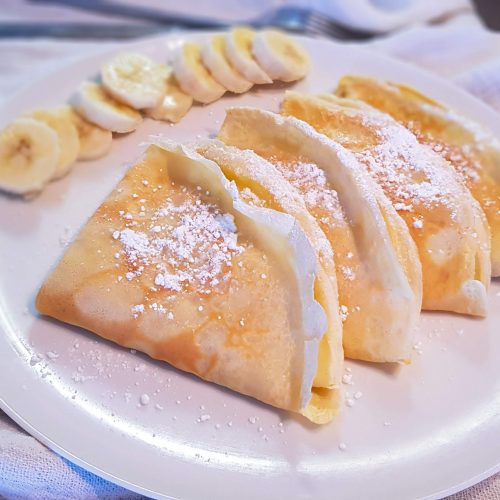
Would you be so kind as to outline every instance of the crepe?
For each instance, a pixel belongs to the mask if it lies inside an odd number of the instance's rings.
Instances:
[[[252,149],[275,167],[303,196],[305,204],[333,247],[339,293],[340,310],[343,321],[343,342],[345,355],[352,358],[373,361],[400,361],[409,359],[413,336],[413,327],[420,311],[421,299],[421,271],[415,246],[404,223],[376,185],[365,173],[352,154],[299,120],[252,108],[233,108],[228,110],[218,138],[223,142],[241,149]]]
[[[174,143],[160,141],[148,148],[143,160],[135,165],[93,215],[40,290],[36,302],[39,312],[71,324],[83,327],[122,346],[139,350],[183,370],[280,408],[302,413],[316,423],[328,422],[339,408],[339,389],[313,389],[312,384],[317,371],[319,343],[328,327],[325,313],[315,298],[317,262],[315,253],[295,219],[287,214],[248,205],[241,200],[234,185],[229,183],[216,164]]]
[[[317,371],[314,382],[314,386],[330,388],[340,386],[343,370],[342,327],[339,311],[338,292],[333,253],[329,242],[313,216],[309,213],[302,197],[271,164],[250,150],[242,151],[216,140],[208,140],[197,143],[193,146],[199,154],[217,163],[227,178],[235,183],[242,199],[250,205],[264,207],[286,213],[294,217],[300,225],[316,252],[318,264],[316,284],[316,296],[326,313],[328,320],[328,329],[322,339],[320,346]]]
[[[360,99],[388,114],[412,131],[420,142],[430,146],[439,154],[451,163],[464,183],[470,190],[483,209],[491,229],[491,260],[492,276],[500,276],[500,141],[487,130],[476,123],[458,114],[408,86],[356,76],[345,76],[338,84],[337,95]]]
[[[303,119],[320,132],[350,149],[383,190],[405,222],[418,248],[423,274],[423,308],[484,316],[487,310],[487,289],[490,279],[490,255],[488,226],[482,210],[467,188],[460,182],[454,170],[443,158],[426,146],[419,144],[414,135],[387,115],[359,101],[328,95],[318,97],[288,92],[285,97],[282,107],[283,114]]]

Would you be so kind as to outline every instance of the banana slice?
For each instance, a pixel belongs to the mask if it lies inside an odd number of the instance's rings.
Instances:
[[[253,53],[258,63],[273,80],[280,80],[286,82],[295,81],[305,77],[309,71],[310,67],[310,59],[308,54],[302,46],[301,46],[289,36],[282,32],[275,30],[265,30],[256,34],[253,40]]]
[[[255,32],[248,28],[240,27],[234,29],[226,35],[225,53],[232,66],[247,80],[257,84],[261,84],[272,83],[272,79],[259,65],[255,60],[253,56],[252,49]]]
[[[105,155],[110,150],[112,142],[112,132],[104,129],[88,121],[80,115],[70,106],[66,106],[65,111],[72,122],[75,126],[78,132],[80,146],[77,160],[92,160],[97,159]]]
[[[16,194],[27,194],[40,191],[55,173],[58,166],[59,156],[59,139],[57,133],[45,123],[31,118],[19,118],[0,132],[0,189]]]
[[[149,108],[145,110],[146,115],[154,119],[176,123],[188,112],[192,105],[194,99],[189,95],[185,94],[180,88],[174,76],[172,74],[167,82],[164,96],[160,104],[154,108]]]
[[[142,117],[140,113],[133,109],[117,101],[107,94],[103,87],[93,82],[86,81],[81,84],[77,92],[72,99],[72,104],[76,111],[90,122],[103,128],[114,132],[125,133],[133,131],[139,126],[142,121]]]
[[[195,100],[206,104],[214,101],[218,99],[224,94],[226,89],[214,79],[203,65],[201,58],[201,48],[196,44],[188,42],[181,47],[177,54],[173,64],[175,76],[182,90],[186,93],[191,95]]]
[[[25,115],[25,116],[45,123],[55,131],[59,140],[59,154],[58,165],[52,179],[57,179],[62,177],[67,174],[77,159],[80,147],[78,132],[75,126],[63,108],[59,108],[54,110],[38,109],[33,111]]]
[[[101,73],[103,85],[109,94],[119,101],[130,106],[135,109],[143,109],[157,106],[160,102],[163,96],[165,80],[167,79],[171,71],[170,67],[156,63],[147,57],[140,54],[133,53],[119,54],[110,62],[102,66]]]
[[[223,35],[214,35],[209,42],[204,45],[202,51],[202,59],[205,66],[207,67],[214,79],[228,90],[235,93],[243,93],[247,91],[252,87],[253,83],[242,77],[229,63],[225,55],[225,40]]]

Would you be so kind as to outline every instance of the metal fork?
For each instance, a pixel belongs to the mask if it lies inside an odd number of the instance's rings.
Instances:
[[[39,4],[45,3],[62,5],[99,13],[115,17],[132,19],[136,21],[146,21],[151,24],[151,32],[159,32],[159,26],[166,27],[178,27],[194,29],[228,29],[233,23],[223,22],[209,18],[202,18],[172,14],[161,10],[138,5],[129,5],[116,2],[112,0],[91,1],[87,0],[30,0],[31,2]],[[352,29],[342,25],[323,14],[309,9],[297,7],[281,7],[256,18],[242,21],[237,23],[259,28],[270,26],[276,27],[297,33],[348,40],[359,40],[371,38],[375,35],[369,32]],[[147,30],[146,25],[136,25],[134,29],[124,30],[122,37],[132,37]],[[119,30],[113,30],[113,38],[120,37]],[[62,36],[67,36],[68,30],[61,29]],[[108,37],[102,29],[102,37]],[[33,25],[33,31],[36,31],[36,25]],[[0,37],[3,32],[0,25]],[[53,30],[57,36],[58,29]],[[85,30],[81,29],[82,34],[85,35]],[[80,22],[78,26],[83,27]]]
[[[269,26],[274,26],[294,32],[307,34],[315,36],[329,37],[338,39],[351,40],[360,40],[372,38],[374,33],[353,29],[342,25],[320,12],[309,9],[297,7],[284,7],[268,13],[261,18],[249,24],[258,28]]]

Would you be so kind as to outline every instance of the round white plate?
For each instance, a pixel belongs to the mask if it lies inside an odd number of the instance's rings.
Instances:
[[[344,388],[357,398],[334,423],[321,427],[211,384],[114,345],[84,331],[37,316],[32,302],[41,283],[64,252],[64,245],[79,230],[140,152],[139,144],[152,132],[183,140],[216,133],[227,106],[243,104],[277,110],[285,85],[258,87],[243,96],[228,96],[209,106],[195,106],[177,126],[146,120],[139,130],[114,141],[111,153],[101,160],[78,164],[68,177],[49,186],[38,198],[29,202],[6,196],[0,196],[0,352],[0,405],[20,425],[63,456],[104,477],[148,496],[190,499],[203,497],[246,498],[396,498],[439,497],[469,486],[500,469],[500,282],[494,281],[489,292],[489,318],[480,320],[448,314],[423,314],[412,365],[403,367],[347,362],[352,371],[354,384]],[[293,88],[310,92],[332,91],[338,78],[346,73],[367,74],[410,84],[494,130],[500,137],[500,121],[494,112],[464,92],[413,67],[354,47],[303,39],[313,58],[312,74]],[[61,104],[83,79],[94,78],[110,51],[83,59],[25,88],[1,110],[1,125],[35,107]],[[183,38],[178,36],[144,41],[131,47],[164,62]],[[148,405],[139,405],[143,393],[151,397]]]

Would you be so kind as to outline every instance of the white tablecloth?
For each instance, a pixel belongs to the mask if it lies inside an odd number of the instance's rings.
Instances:
[[[430,26],[420,25],[402,31],[369,44],[372,48],[415,63],[456,83],[500,111],[500,35],[486,31],[472,13],[455,17],[444,23]],[[83,499],[131,499],[141,497],[105,481],[79,468],[49,450],[19,428],[0,411],[0,496],[15,499],[58,499],[62,498]],[[22,86],[40,76],[68,63],[72,59],[87,55],[89,51],[100,50],[110,42],[66,42],[43,40],[0,41],[0,104]],[[500,473],[475,486],[453,496],[453,500],[500,500]],[[0,10],[0,19],[23,19],[13,0],[2,0],[4,11]],[[63,9],[59,9],[57,18],[70,20],[71,16]],[[78,19],[101,21],[97,16],[86,14]],[[40,18],[39,13],[28,9],[35,19]]]

